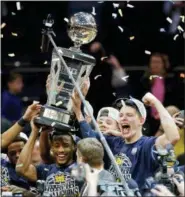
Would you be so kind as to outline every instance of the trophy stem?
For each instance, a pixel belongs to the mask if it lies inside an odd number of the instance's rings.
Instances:
[[[56,51],[57,54],[65,68],[70,78],[78,93],[82,102],[87,110],[88,113],[92,119],[93,125],[94,123],[95,128],[98,133],[100,137],[100,139],[109,157],[112,162],[117,173],[123,185],[126,192],[127,196],[133,196],[133,192],[129,189],[128,185],[125,180],[118,165],[117,164],[113,154],[105,138],[101,132],[95,119],[92,113],[87,106],[84,96],[83,96],[81,91],[77,83],[76,83],[74,78],[63,57],[59,51],[58,52],[57,47],[50,33],[48,31],[47,35],[53,46]]]

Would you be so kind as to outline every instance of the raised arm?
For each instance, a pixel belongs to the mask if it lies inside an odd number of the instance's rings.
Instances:
[[[17,173],[31,181],[36,182],[37,180],[37,174],[36,167],[30,163],[33,161],[31,157],[35,142],[38,136],[39,130],[39,128],[35,126],[32,119],[31,123],[32,131],[28,140],[26,144],[20,154],[18,161],[16,165],[16,171]]]
[[[173,119],[168,112],[164,107],[160,101],[153,95],[151,93],[147,93],[143,98],[143,102],[148,105],[153,106],[155,107],[159,115],[162,127],[163,127],[164,133],[163,135],[158,137],[156,140],[156,144],[157,146],[161,146],[165,147],[166,145],[166,144],[170,143],[174,145],[180,138],[178,130],[176,125]]]
[[[7,147],[16,137],[23,129],[25,125],[25,124],[30,122],[33,116],[34,116],[40,111],[41,105],[40,105],[36,103],[31,105],[27,108],[27,109],[25,113],[22,118],[6,131],[1,135],[1,139],[2,139],[1,143],[1,147],[2,149],[7,148]]]

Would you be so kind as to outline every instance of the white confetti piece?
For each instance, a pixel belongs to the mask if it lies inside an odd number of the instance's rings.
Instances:
[[[59,106],[64,102],[60,101],[56,103],[56,106]]]
[[[100,1],[97,3],[104,3],[104,1]]]
[[[119,6],[119,4],[115,3],[113,3],[113,7],[116,8],[120,7]]]
[[[17,37],[18,35],[19,34],[13,32],[11,33],[13,37],[14,36]]]
[[[128,39],[133,40],[136,38],[133,36],[132,36]]]
[[[68,18],[64,18],[64,22],[65,20],[68,24],[69,20]]]
[[[163,77],[156,75],[152,75],[148,78],[151,80],[154,78],[158,78],[162,79]]]
[[[145,50],[145,54],[150,55],[151,55],[151,52],[147,50]]]
[[[165,19],[170,23],[172,23],[172,19],[168,17]]]
[[[54,121],[51,125],[52,127],[56,125],[56,123]]]
[[[34,99],[33,104],[39,104],[41,102],[37,101],[35,101]]]
[[[72,55],[72,59],[76,58],[74,57],[76,56]]]
[[[96,16],[94,15],[96,15],[95,11],[95,7],[92,7],[92,15]]]
[[[167,31],[163,28],[160,28],[160,32],[165,32]]]
[[[126,106],[124,100],[121,100],[122,107],[125,107]]]
[[[1,34],[1,38],[3,38],[3,34]]]
[[[116,13],[112,13],[112,16],[114,19],[117,18],[117,14]]]
[[[59,52],[63,54],[63,51],[60,49],[58,49],[58,53]]]
[[[118,9],[118,13],[119,13],[122,18],[123,16],[123,14],[121,9]]]
[[[47,64],[49,62],[45,61],[44,64]]]
[[[21,6],[20,2],[16,2],[16,4],[17,10],[21,10]]]
[[[11,12],[11,13],[13,16],[17,14],[15,12]]]
[[[183,28],[179,25],[177,28],[178,30],[184,32]]]
[[[116,93],[115,92],[111,93],[114,94],[112,95],[116,97]]]
[[[134,6],[128,3],[127,6],[127,7],[132,8],[134,8]]]
[[[173,40],[176,40],[179,35],[180,34],[176,34],[173,38]]]
[[[9,57],[14,57],[16,55],[13,53],[8,54]]]
[[[94,77],[94,80],[96,80],[103,75],[98,75]]]
[[[185,18],[185,16],[180,16],[181,19],[184,24]]]
[[[127,76],[122,77],[122,80],[127,81],[128,77],[129,78],[128,74]]]
[[[117,27],[120,29],[121,33],[122,32],[124,31],[122,27],[120,26]]]
[[[107,56],[105,57],[101,57],[101,61],[104,61],[102,60],[109,58]]]
[[[1,29],[3,29],[6,25],[6,23],[2,23],[1,25]]]

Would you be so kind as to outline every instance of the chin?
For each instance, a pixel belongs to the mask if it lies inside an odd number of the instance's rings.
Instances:
[[[128,140],[132,137],[131,133],[125,134],[122,133],[122,137],[127,140]]]

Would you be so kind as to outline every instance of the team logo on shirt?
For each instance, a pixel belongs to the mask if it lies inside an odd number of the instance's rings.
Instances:
[[[50,196],[78,196],[80,192],[79,186],[77,185],[75,180],[69,173],[57,172],[58,173],[53,173],[49,176],[47,177],[45,185],[45,192],[50,194]]]
[[[135,155],[137,152],[137,147],[134,147],[131,152],[132,155]]]
[[[9,185],[9,181],[10,179],[9,175],[8,168],[1,166],[1,186],[5,186]]]
[[[118,165],[121,171],[123,176],[126,181],[130,179],[131,177],[130,168],[131,170],[132,164],[130,160],[124,153],[120,153],[120,154],[115,155],[115,158],[116,162]],[[109,172],[116,178],[118,182],[120,181],[116,171],[112,163],[109,169]]]

